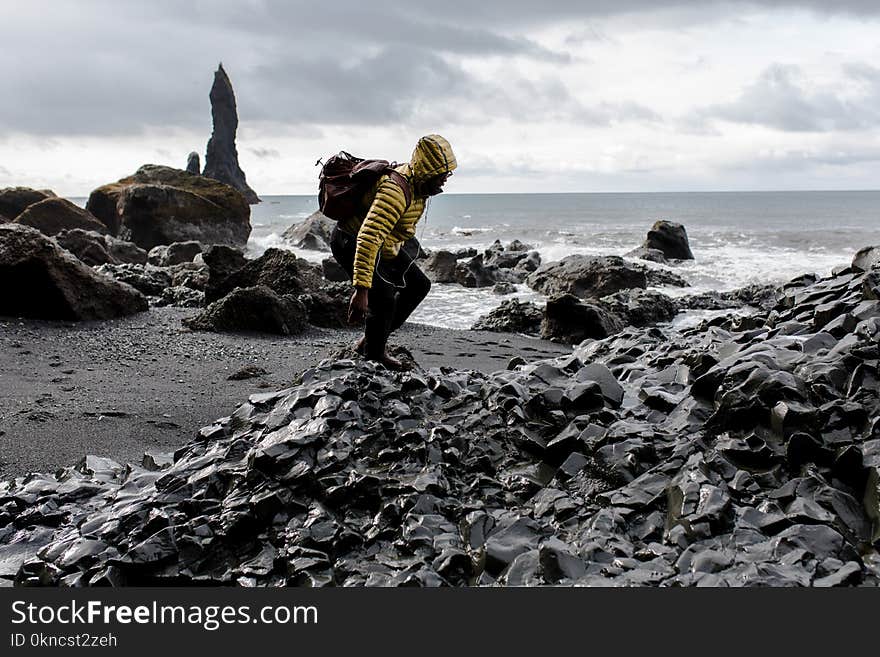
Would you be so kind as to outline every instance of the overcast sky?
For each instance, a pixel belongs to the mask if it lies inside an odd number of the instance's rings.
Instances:
[[[436,131],[450,139],[461,167],[447,188],[452,192],[652,191],[880,188],[880,4],[877,0],[740,2],[629,0],[384,1],[192,0],[0,0],[0,185],[49,187],[64,195],[82,195],[149,162],[184,167],[189,150],[203,154],[211,129],[208,94],[217,64],[222,61],[236,89],[240,120],[238,147],[242,166],[257,194],[314,193],[318,158],[343,149],[372,158],[407,159],[418,136]]]

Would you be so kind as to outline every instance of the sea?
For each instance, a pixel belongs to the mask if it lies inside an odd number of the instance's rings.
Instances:
[[[867,244],[880,244],[880,191],[816,191],[806,192],[603,193],[533,194],[442,194],[433,198],[417,228],[417,236],[426,249],[486,248],[498,239],[505,245],[516,238],[540,252],[543,262],[558,260],[570,254],[622,255],[641,244],[654,221],[663,219],[684,224],[695,259],[671,267],[691,284],[689,288],[654,288],[673,296],[713,290],[728,290],[754,283],[781,283],[806,272],[827,275],[836,267],[850,263],[855,252]],[[514,295],[498,296],[489,289],[468,289],[456,284],[434,284],[426,301],[416,310],[410,321],[463,330],[509,297],[540,302],[543,297],[521,284]],[[308,260],[319,262],[328,254],[289,247],[280,237],[289,226],[303,220],[318,208],[315,195],[303,196],[262,196],[263,203],[252,206],[252,232],[248,247],[249,256],[257,256],[270,247],[289,248]],[[709,314],[691,313],[677,320],[679,326],[690,325]]]

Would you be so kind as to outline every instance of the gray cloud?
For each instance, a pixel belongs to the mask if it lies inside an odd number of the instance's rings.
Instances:
[[[281,154],[277,149],[269,148],[249,148],[248,150],[257,157],[261,159],[275,159],[280,158]]]
[[[562,23],[573,29],[573,39],[602,36],[589,26],[591,20],[618,14],[671,10],[692,12],[702,20],[731,11],[731,6],[797,7],[874,16],[880,13],[879,3],[847,0],[828,6],[817,0],[750,2],[603,0],[473,2],[469,0],[412,0],[408,2],[338,0],[332,4],[275,0],[191,2],[163,0],[141,3],[100,0],[30,0],[4,12],[0,35],[5,51],[18,56],[0,58],[0,78],[5,82],[0,101],[0,130],[45,135],[120,135],[151,129],[182,129],[207,134],[210,130],[207,96],[213,68],[223,59],[236,87],[242,120],[288,124],[330,123],[363,124],[445,119],[478,122],[494,117],[581,121],[601,125],[617,121],[654,121],[659,117],[637,104],[581,106],[552,75],[536,83],[513,71],[508,79],[481,84],[461,64],[462,58],[526,59],[565,67],[571,56],[536,43],[529,35],[544,26]],[[34,46],[36,25],[39,29],[39,49]]]
[[[863,93],[854,97],[845,97],[835,89],[807,90],[801,80],[802,72],[798,67],[775,64],[766,69],[756,81],[744,89],[740,97],[729,103],[715,105],[698,110],[691,119],[696,129],[707,121],[718,119],[738,123],[760,125],[788,132],[817,132],[862,130],[876,127],[880,122],[880,71],[864,64],[851,64],[844,69],[844,79],[856,79],[864,83]]]

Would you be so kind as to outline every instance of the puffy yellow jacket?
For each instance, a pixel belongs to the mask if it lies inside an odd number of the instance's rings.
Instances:
[[[403,190],[390,176],[384,175],[378,181],[372,192],[365,197],[362,215],[340,223],[340,227],[347,232],[358,235],[354,265],[353,285],[371,288],[375,264],[380,254],[384,258],[392,258],[397,255],[402,243],[415,236],[415,228],[424,211],[427,196],[417,195],[416,191],[422,181],[437,175],[450,172],[458,165],[448,141],[439,135],[428,135],[420,139],[409,163],[400,166],[395,169],[408,180],[413,193],[411,202],[408,207]]]

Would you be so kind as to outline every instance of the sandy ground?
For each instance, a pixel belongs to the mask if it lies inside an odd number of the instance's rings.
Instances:
[[[198,311],[173,308],[156,308],[131,318],[102,322],[72,323],[0,318],[0,479],[73,464],[88,453],[139,463],[145,451],[170,451],[183,444],[201,427],[230,413],[252,393],[286,387],[306,368],[355,340],[355,331],[313,329],[304,335],[289,337],[199,333],[184,329],[179,320]],[[521,356],[529,360],[553,356],[571,351],[563,346],[508,334],[448,330],[410,323],[393,336],[392,343],[407,347],[424,368],[443,366],[484,371],[502,370],[513,356]],[[230,375],[253,365],[268,373],[245,380],[227,380]]]

